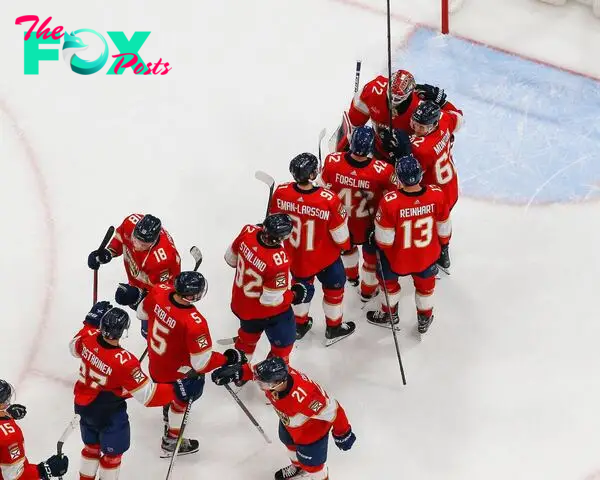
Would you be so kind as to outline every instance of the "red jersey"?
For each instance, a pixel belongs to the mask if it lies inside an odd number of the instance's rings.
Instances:
[[[379,160],[372,159],[362,162],[354,160],[349,152],[339,152],[328,155],[324,162],[321,177],[325,186],[338,195],[348,215],[348,224],[351,240],[354,245],[365,243],[367,239],[366,234],[373,224],[375,210],[381,198],[386,191],[391,191],[396,189],[394,168],[386,162]]]
[[[454,206],[458,198],[458,180],[451,153],[453,134],[460,128],[462,121],[462,112],[448,101],[443,108],[438,128],[429,134],[421,137],[414,135],[410,136],[414,156],[418,159],[424,171],[423,183],[439,186],[443,191],[450,210]]]
[[[311,277],[332,264],[339,258],[342,250],[347,250],[351,248],[348,228],[346,211],[335,193],[321,187],[315,187],[311,190],[307,191],[300,190],[294,182],[279,185],[274,192],[270,206],[270,214],[285,213],[289,215],[294,225],[291,236],[285,242],[287,250],[291,258],[291,271],[294,277],[299,278]]]
[[[381,75],[376,78],[365,85],[360,93],[357,93],[353,99],[348,113],[349,119],[353,127],[365,125],[370,119],[373,127],[377,133],[375,146],[378,152],[385,153],[385,157],[388,157],[387,152],[384,152],[381,142],[380,135],[380,130],[389,128],[389,112],[387,92],[388,86],[388,79]],[[393,129],[400,129],[408,132],[411,130],[410,125],[410,120],[413,113],[420,101],[417,93],[413,92],[407,109],[401,113],[393,112],[392,125]]]
[[[252,225],[246,225],[225,253],[225,260],[232,267],[237,269],[232,289],[231,309],[236,316],[243,320],[263,319],[281,314],[290,308],[294,295],[289,289],[290,263],[286,252],[283,246],[270,246],[261,241],[258,234],[262,228]]]
[[[383,249],[390,264],[392,271],[400,275],[405,275],[422,272],[437,261],[441,252],[441,243],[447,240],[451,232],[451,224],[449,218],[449,209],[442,191],[436,186],[424,186],[420,192],[406,192],[400,189],[386,194],[380,202],[376,217],[375,228],[375,238],[379,247]]]
[[[15,420],[9,417],[0,417],[0,480],[37,480],[41,478],[38,471],[37,465],[31,465],[25,455],[23,433]]]
[[[112,256],[116,257],[123,254],[125,267],[129,284],[148,291],[152,286],[161,283],[172,282],[181,271],[180,258],[170,234],[165,229],[161,229],[158,241],[148,250],[138,251],[133,248],[132,235],[136,224],[144,217],[140,214],[132,214],[126,218],[116,230],[115,234],[108,246]]]
[[[283,392],[265,391],[266,396],[293,440],[295,444],[304,445],[313,443],[321,439],[328,434],[331,429],[336,436],[344,436],[351,428],[343,407],[334,399],[329,397],[323,389],[304,374],[290,367],[289,371],[288,388]],[[252,379],[247,366],[243,379]]]
[[[205,373],[226,364],[226,358],[223,354],[212,351],[212,341],[207,321],[192,304],[180,304],[174,301],[173,295],[175,291],[174,287],[164,284],[159,284],[153,288],[138,307],[137,315],[140,320],[148,320],[148,334],[147,339],[148,345],[149,371],[151,378],[155,381],[163,383],[170,383],[182,378],[192,368],[199,373]]]
[[[74,388],[75,404],[81,406],[86,406],[91,404],[101,392],[110,392],[115,396],[124,400],[132,396],[141,403],[148,407],[165,405],[176,399],[172,386],[168,384],[156,384],[149,379],[141,369],[139,360],[132,354],[121,347],[108,344],[101,335],[98,329],[85,325],[77,334],[71,342],[70,347],[72,355],[81,359],[79,378]]]

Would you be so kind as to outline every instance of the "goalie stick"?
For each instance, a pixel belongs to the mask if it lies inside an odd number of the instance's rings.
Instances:
[[[190,254],[191,254],[195,261],[194,271],[197,271],[202,262],[203,258],[202,254],[200,250],[197,246],[192,246],[190,249]],[[147,355],[148,351],[147,346],[146,348],[142,354],[139,359],[140,364],[141,363]]]
[[[107,245],[111,239],[113,235],[115,230],[114,226],[110,226],[107,231],[98,249],[99,250],[105,249]],[[97,304],[98,292],[98,268],[93,273],[93,304]]]
[[[348,135],[351,130],[351,123],[348,116],[348,112],[344,111],[342,117],[342,122],[338,127],[333,133],[328,142],[330,152],[334,152],[337,151],[337,146],[340,142],[344,134]],[[356,63],[355,75],[354,92],[355,96],[358,92],[360,81],[360,77],[362,61],[358,59]]]
[[[57,443],[57,454],[61,457],[63,450],[63,446],[67,439],[71,434],[74,430],[79,422],[80,418],[80,415],[76,414],[71,420],[63,432]],[[62,475],[60,478],[62,480]]]

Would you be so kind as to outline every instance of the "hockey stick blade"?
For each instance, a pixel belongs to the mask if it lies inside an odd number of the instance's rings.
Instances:
[[[67,439],[77,426],[80,420],[80,415],[76,414],[71,420],[63,432],[57,443],[57,454],[62,455],[63,446]],[[61,480],[64,478],[60,475],[59,479]]]
[[[237,337],[228,337],[230,338],[225,338],[217,340],[217,344],[224,346],[227,346],[234,345]]]
[[[326,128],[323,128],[320,132],[318,138],[318,152],[319,166],[319,170],[323,169],[322,168],[322,152],[321,145],[323,140],[327,133]]]
[[[264,183],[269,187],[274,186],[275,182],[274,178],[265,172],[260,170],[255,171],[255,178],[260,181]]]
[[[202,262],[203,258],[202,254],[200,250],[197,246],[192,246],[190,249],[190,253],[196,262],[194,267],[194,271],[197,271]]]
[[[110,226],[107,231],[100,245],[99,250],[104,249],[111,239],[115,231],[115,227],[114,226]]]

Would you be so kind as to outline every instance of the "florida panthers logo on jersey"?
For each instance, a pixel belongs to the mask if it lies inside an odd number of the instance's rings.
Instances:
[[[290,419],[288,415],[276,409],[275,410],[281,421],[284,426],[289,426],[290,424]]]
[[[10,445],[9,450],[11,460],[15,460],[19,458],[21,456],[21,452],[18,444],[15,444],[11,446]]]

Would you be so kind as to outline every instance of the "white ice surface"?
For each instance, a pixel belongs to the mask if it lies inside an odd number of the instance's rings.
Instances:
[[[302,150],[316,151],[316,134],[325,125],[331,129],[351,96],[355,58],[365,59],[364,80],[385,66],[385,20],[380,14],[335,1],[276,2],[186,1],[169,3],[133,1],[87,2],[39,0],[3,3],[1,100],[12,113],[2,109],[0,152],[4,169],[0,186],[5,237],[1,257],[3,280],[0,377],[13,381],[30,414],[22,421],[32,461],[49,456],[72,411],[72,388],[78,365],[66,347],[92,301],[91,273],[85,265],[88,252],[96,247],[107,226],[134,211],[152,212],[162,218],[183,253],[194,243],[203,249],[210,293],[200,306],[216,339],[234,333],[237,324],[228,309],[231,275],[221,256],[243,223],[259,221],[264,210],[265,188],[252,178],[255,168],[270,171],[278,181],[286,180],[289,158]],[[296,349],[292,361],[343,403],[358,437],[354,450],[343,454],[330,444],[330,477],[349,480],[368,478],[424,480],[582,479],[599,469],[600,394],[598,338],[600,331],[595,315],[599,220],[597,203],[523,208],[492,205],[463,197],[454,215],[453,276],[440,281],[436,298],[436,321],[421,344],[409,333],[415,321],[411,286],[406,287],[401,306],[403,332],[399,335],[409,385],[402,387],[389,331],[365,324],[354,292],[348,291],[346,318],[360,322],[355,336],[326,350],[320,344],[324,328],[316,301],[314,332]],[[525,0],[469,1],[455,17],[456,33],[594,75],[600,75],[597,53],[600,25],[584,7],[575,5],[562,10]],[[208,384],[189,424],[189,434],[202,442],[199,454],[178,460],[174,478],[266,479],[287,462],[285,451],[276,441],[276,417],[251,387],[243,397],[275,441],[269,448],[225,392]],[[146,61],[169,60],[174,70],[164,77],[75,76],[62,62],[43,62],[40,76],[22,75],[22,40],[13,19],[24,14],[53,17],[53,25],[98,30],[153,31],[141,52]],[[162,428],[159,409],[144,409],[131,400],[132,447],[124,459],[121,479],[164,479],[168,463],[157,458]],[[111,297],[116,282],[125,278],[119,261],[101,270],[100,296]],[[395,10],[435,21],[435,7],[399,1]],[[73,466],[66,479],[75,479],[81,442],[75,434],[65,447]],[[394,20],[394,45],[399,44],[413,26]],[[139,354],[144,346],[135,327],[124,343]],[[39,166],[48,194],[41,194],[32,160]]]

